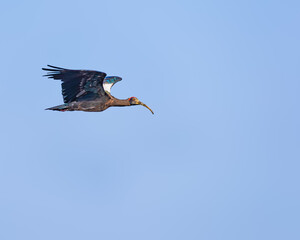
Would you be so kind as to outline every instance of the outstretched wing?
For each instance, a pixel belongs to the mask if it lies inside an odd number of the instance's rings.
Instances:
[[[87,70],[74,70],[66,69],[49,65],[46,65],[51,68],[41,68],[44,70],[49,72],[46,76],[53,79],[62,81],[62,93],[65,104],[74,101],[79,101],[82,99],[93,99],[102,97],[106,94],[103,88],[103,83],[105,76],[106,78],[106,73],[102,72]]]
[[[122,78],[117,76],[107,76],[104,80],[103,82],[103,86],[104,90],[110,93],[111,87],[116,83],[122,80]]]

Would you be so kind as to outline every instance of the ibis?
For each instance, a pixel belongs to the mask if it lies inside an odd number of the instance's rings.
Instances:
[[[131,97],[126,99],[118,99],[111,95],[111,89],[114,84],[122,80],[122,78],[117,76],[107,76],[107,74],[103,72],[90,70],[77,70],[67,69],[50,65],[46,65],[49,67],[41,69],[49,72],[45,76],[52,79],[61,80],[62,93],[64,102],[64,104],[48,108],[45,110],[51,110],[64,112],[69,111],[101,112],[111,107],[119,107],[141,105],[147,108],[154,114],[154,112],[145,104],[135,97]]]

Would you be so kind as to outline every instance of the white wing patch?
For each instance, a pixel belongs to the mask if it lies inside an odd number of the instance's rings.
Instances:
[[[113,83],[103,83],[103,86],[104,90],[110,93],[111,88],[113,85]]]
[[[113,76],[107,76],[104,80],[103,82],[103,86],[104,90],[110,93],[111,89],[112,86],[116,83],[122,80],[122,78],[121,77]]]

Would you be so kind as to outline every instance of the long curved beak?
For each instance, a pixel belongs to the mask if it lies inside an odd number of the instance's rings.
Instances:
[[[139,104],[147,108],[151,111],[152,115],[153,114],[155,113],[150,109],[152,108],[150,108],[145,104],[141,102],[139,102]]]

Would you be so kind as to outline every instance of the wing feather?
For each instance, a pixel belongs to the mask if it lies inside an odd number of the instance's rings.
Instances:
[[[108,76],[104,79],[103,84],[103,86],[104,90],[110,93],[112,86],[116,83],[122,80],[122,78],[117,76]]]
[[[62,85],[62,93],[65,104],[74,101],[80,101],[80,98],[84,96],[86,97],[89,96],[95,98],[100,98],[106,94],[103,88],[103,82],[106,76],[106,73],[97,71],[85,70],[74,70],[57,67],[50,65],[46,65],[51,68],[43,68],[41,69],[49,72],[45,76],[52,79],[57,80],[61,80],[62,82],[61,87]]]

